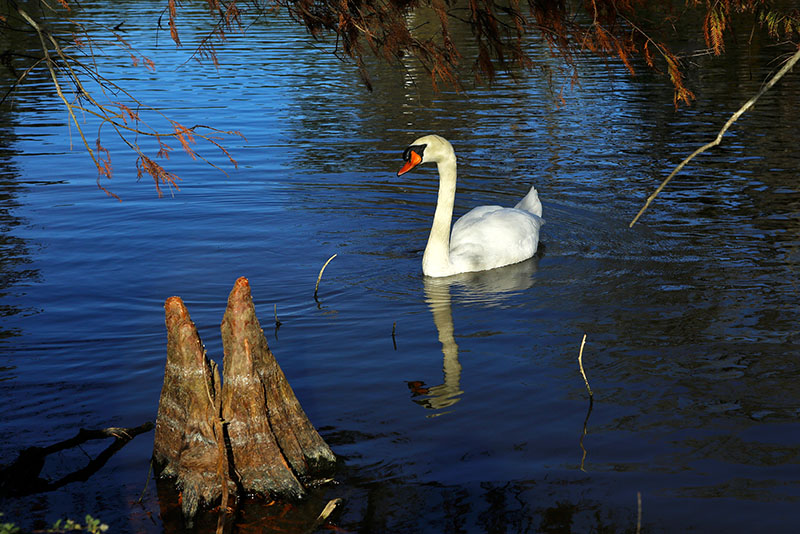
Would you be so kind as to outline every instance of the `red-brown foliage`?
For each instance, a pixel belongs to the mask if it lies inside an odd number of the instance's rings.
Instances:
[[[800,10],[791,3],[766,0],[501,0],[255,0],[206,0],[210,27],[196,46],[193,57],[217,62],[216,45],[232,32],[243,31],[245,17],[251,20],[281,10],[304,27],[313,38],[334,37],[334,53],[342,59],[354,62],[367,87],[371,87],[366,55],[407,69],[409,60],[418,62],[428,74],[432,87],[463,87],[465,57],[475,80],[492,82],[500,71],[510,72],[535,67],[533,39],[546,43],[552,55],[561,59],[573,82],[578,78],[580,56],[591,54],[618,59],[632,76],[643,66],[667,75],[674,89],[674,105],[690,103],[695,96],[686,84],[685,63],[670,43],[701,37],[709,55],[721,55],[736,27],[760,28],[774,41],[800,42]],[[40,68],[44,67],[98,171],[98,186],[106,192],[99,179],[112,177],[109,153],[98,143],[94,149],[86,138],[76,112],[93,115],[115,130],[137,155],[137,171],[152,176],[160,195],[162,185],[175,186],[178,178],[143,153],[136,140],[140,135],[157,139],[157,158],[168,158],[171,149],[164,140],[174,138],[191,157],[206,160],[195,151],[195,142],[201,138],[219,148],[235,166],[235,162],[213,134],[239,134],[202,126],[184,127],[148,107],[96,71],[92,54],[95,44],[92,31],[78,19],[80,4],[57,0],[58,5],[42,2],[28,13],[20,3],[6,2],[0,21],[24,26],[42,46]],[[163,11],[172,40],[180,47],[179,12],[189,1],[166,0]],[[118,27],[110,29],[119,47],[130,56],[133,65],[155,70],[155,63],[125,40]],[[96,80],[107,94],[124,95],[127,103],[96,101],[83,85],[81,79]],[[67,35],[56,35],[35,20],[53,16],[68,19],[75,31]],[[152,129],[143,118],[155,116],[168,123],[169,132]],[[58,42],[69,43],[83,55],[65,53]],[[162,17],[155,23],[161,28]]]

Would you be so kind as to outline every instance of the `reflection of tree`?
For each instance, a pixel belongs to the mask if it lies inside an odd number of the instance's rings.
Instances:
[[[7,317],[19,314],[22,310],[4,301],[9,295],[11,288],[23,281],[34,279],[38,277],[38,271],[33,269],[26,269],[22,267],[31,262],[28,256],[28,250],[23,240],[11,234],[12,228],[17,224],[14,218],[10,213],[10,207],[14,205],[13,196],[8,193],[10,188],[4,182],[0,187],[0,302],[0,317]],[[17,331],[0,327],[0,339],[18,335]]]
[[[539,255],[524,262],[492,270],[461,274],[445,278],[435,278],[425,277],[424,284],[426,299],[432,313],[443,355],[443,384],[428,387],[421,381],[408,382],[416,403],[433,410],[439,410],[452,406],[458,402],[463,391],[460,383],[462,368],[458,358],[458,346],[456,342],[451,303],[451,287],[456,286],[459,290],[460,300],[473,302],[483,306],[491,306],[502,300],[509,292],[525,290],[533,284],[532,276],[535,271]]]
[[[0,317],[8,317],[19,314],[21,310],[5,302],[12,288],[22,282],[38,279],[39,274],[37,270],[26,268],[31,262],[27,245],[23,240],[13,234],[15,228],[21,225],[20,219],[13,212],[19,205],[17,198],[23,189],[19,182],[18,172],[9,162],[15,151],[7,147],[13,143],[12,121],[4,111],[0,111],[0,155],[0,159],[3,163],[0,173]],[[17,332],[0,327],[0,340],[17,334]]]
[[[349,502],[350,513],[342,518],[341,525],[349,530],[364,532],[434,532],[445,533],[484,532],[544,533],[599,532],[635,532],[635,517],[631,516],[630,506],[615,506],[601,499],[593,499],[563,489],[565,484],[582,484],[574,479],[554,478],[547,480],[516,480],[504,482],[481,482],[461,485],[417,484],[396,480],[356,487]]]

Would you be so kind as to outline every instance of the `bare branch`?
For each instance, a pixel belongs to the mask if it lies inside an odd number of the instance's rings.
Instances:
[[[715,146],[720,144],[724,135],[733,123],[743,114],[753,106],[757,100],[777,83],[800,59],[800,47],[795,53],[773,77],[749,100],[731,116],[719,132],[714,140],[702,146],[696,150],[679,164],[651,195],[647,199],[644,205],[630,223],[629,228],[634,225],[656,197],[672,179],[675,175],[683,169],[686,164],[696,156]]]

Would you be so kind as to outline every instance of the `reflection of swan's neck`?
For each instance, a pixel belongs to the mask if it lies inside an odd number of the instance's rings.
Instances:
[[[439,178],[439,188],[436,208],[429,238],[423,257],[423,272],[430,276],[441,276],[449,274],[451,269],[449,256],[450,240],[450,231],[456,187],[457,176],[455,155],[451,154],[444,159],[438,162]]]
[[[447,401],[449,405],[458,400],[458,396],[462,393],[460,386],[461,367],[458,357],[458,346],[454,337],[454,325],[451,306],[449,287],[445,287],[446,292],[443,296],[442,301],[431,304],[434,322],[438,332],[443,354],[443,368],[444,382],[442,388],[441,396]]]
[[[463,392],[460,387],[460,380],[462,368],[459,362],[458,355],[459,349],[454,337],[454,325],[451,305],[450,288],[449,284],[436,284],[432,278],[425,278],[425,291],[428,303],[432,312],[434,321],[442,347],[444,382],[440,385],[429,387],[429,396],[425,401],[425,405],[431,409],[438,410],[451,406],[459,401]]]

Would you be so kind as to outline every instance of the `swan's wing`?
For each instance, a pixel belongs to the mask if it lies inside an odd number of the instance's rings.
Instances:
[[[543,222],[542,218],[526,211],[514,208],[505,208],[498,206],[481,206],[472,210],[460,218],[453,226],[450,245],[450,259],[453,266],[465,271],[485,270],[522,261],[533,256],[537,250],[540,226]]]
[[[539,199],[538,193],[534,186],[532,186],[526,196],[517,203],[514,207],[531,213],[539,217],[542,217],[542,205]]]

